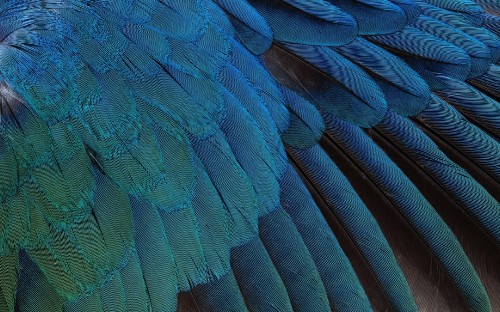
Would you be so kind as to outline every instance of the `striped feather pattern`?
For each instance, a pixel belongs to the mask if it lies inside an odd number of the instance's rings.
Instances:
[[[386,34],[394,32],[402,29],[408,21],[405,12],[401,8],[389,1],[385,0],[356,0],[352,1],[346,0],[328,0],[329,2],[355,17],[358,25],[358,33],[361,35]]]
[[[483,27],[487,29],[493,33],[497,36],[500,37],[500,16],[496,15],[485,14],[482,16],[483,20]]]
[[[407,120],[400,117],[391,111],[384,121],[378,127],[383,134],[398,143],[398,148],[402,149],[411,156],[413,160],[426,170],[444,188],[453,196],[474,219],[482,225],[489,234],[493,238],[498,242],[500,236],[499,229],[496,225],[496,221],[500,213],[500,204],[462,168],[450,161],[439,149],[436,145],[419,130]],[[448,177],[453,175],[453,179]]]
[[[448,0],[425,0],[430,4],[449,10],[462,13],[473,16],[480,15],[483,11],[480,5],[471,0],[460,0],[456,1]]]
[[[482,75],[488,68],[491,62],[492,57],[491,52],[487,46],[481,42],[450,26],[445,23],[424,16],[421,16],[415,21],[414,25],[418,28],[451,43],[464,50],[468,54],[471,59],[471,68],[468,78]]]
[[[434,86],[435,73],[445,74],[462,80],[467,78],[470,70],[471,62],[470,57],[461,49],[456,46],[426,32],[424,32],[411,25],[399,32],[388,35],[382,35],[370,37],[370,39],[383,46],[389,48],[399,51],[401,56],[406,56],[410,65],[425,78],[430,85],[432,90]]]
[[[455,310],[492,311],[500,308],[498,257],[500,206],[498,202],[500,171],[498,163],[500,130],[498,96],[500,41],[498,37],[498,5],[492,0],[233,0],[107,0],[7,0],[0,3],[0,311],[18,311],[304,311]]]
[[[334,165],[318,144],[311,148],[303,150],[289,149],[292,156],[300,165],[308,178],[318,190],[342,225],[345,230],[363,256],[386,296],[394,309],[411,311],[417,309],[406,281],[387,242],[373,217],[364,204],[359,198],[339,169]],[[325,183],[324,179],[333,179],[337,182],[335,186],[330,183]]]
[[[352,16],[330,5],[326,6],[326,12],[318,16],[317,14],[311,14],[314,9],[304,5],[302,2],[292,3],[297,9],[296,11],[283,1],[275,1],[270,3],[262,0],[250,0],[250,2],[268,21],[273,31],[275,40],[283,42],[310,44],[326,46],[341,45],[353,40],[356,35],[356,21]],[[326,19],[323,14],[328,14]],[[335,19],[334,23],[330,22]]]
[[[384,116],[387,105],[383,93],[377,85],[364,71],[337,53],[330,49],[317,46],[312,46],[293,44],[285,44],[284,48],[275,47],[266,54],[266,58],[273,58],[273,61],[267,64],[273,74],[281,78],[284,84],[318,106],[355,123],[365,127],[376,124]],[[310,79],[309,75],[321,75],[322,80],[316,81]],[[338,98],[343,100],[336,105],[332,105],[330,98]],[[289,62],[293,71],[283,66],[283,62]],[[297,77],[294,71],[301,72],[301,77]]]
[[[351,44],[336,48],[334,49],[361,67],[371,75],[384,93],[388,106],[399,114],[404,115],[413,115],[419,113],[425,106],[429,99],[430,93],[429,87],[420,76],[399,58],[376,45],[362,38],[359,38]]]
[[[439,91],[437,94],[475,121],[491,134],[498,139],[500,136],[500,121],[498,115],[500,108],[500,104],[493,99],[481,93],[472,87],[463,82],[452,79],[453,78],[443,77],[443,79],[447,84],[447,88]]]
[[[216,3],[227,12],[232,17],[231,20],[233,26],[237,32],[238,36],[253,53],[260,54],[264,52],[269,48],[273,41],[273,31],[267,22],[253,7],[249,5],[247,1],[239,1],[217,0]]]
[[[496,65],[491,65],[488,71],[484,75],[475,78],[468,81],[470,84],[486,93],[492,95],[489,97],[496,98],[500,98],[500,92],[497,87],[500,83],[500,66]]]
[[[479,279],[467,257],[453,234],[437,213],[400,169],[393,163],[387,160],[387,156],[360,129],[330,115],[327,119],[327,133],[337,143],[341,146],[385,194],[428,247],[443,266],[467,302],[470,309],[477,311],[483,311],[491,309],[486,293]]]
[[[477,164],[482,167],[484,171],[498,181],[500,181],[500,168],[498,162],[498,152],[500,148],[499,143],[475,126],[467,121],[464,117],[451,106],[440,98],[434,96],[432,101],[424,112],[418,115],[417,119],[427,125],[452,144],[456,146],[456,149],[468,156]]]

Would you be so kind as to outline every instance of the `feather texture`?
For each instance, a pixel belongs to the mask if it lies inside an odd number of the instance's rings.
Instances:
[[[493,0],[234,0],[107,0],[0,0],[0,311],[110,311],[338,311],[499,310],[500,300],[496,249],[500,243],[499,166],[500,111],[498,101],[500,42],[498,35],[498,6]]]

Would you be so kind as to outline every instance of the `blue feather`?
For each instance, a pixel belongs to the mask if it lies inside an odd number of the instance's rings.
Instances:
[[[290,124],[287,130],[281,137],[284,143],[299,148],[312,147],[322,136],[325,128],[323,120],[320,114],[313,105],[289,89],[282,88],[282,92],[287,100],[287,105],[291,114]]]
[[[401,31],[388,35],[383,35],[371,36],[370,39],[383,47],[389,48],[398,51],[400,56],[424,78],[430,86],[431,90],[441,87],[439,79],[436,78],[435,74],[445,74],[463,80],[467,78],[469,74],[471,65],[470,57],[460,48],[439,38],[412,26],[408,26]]]
[[[236,31],[239,37],[249,50],[256,54],[260,54],[266,51],[271,45],[273,41],[273,32],[267,21],[251,6],[250,6],[246,0],[239,1],[217,0],[215,2],[230,14],[232,24]]]
[[[496,241],[500,241],[500,229],[497,225],[496,221],[500,216],[500,206],[498,202],[462,168],[455,164],[444,155],[434,143],[409,121],[390,111],[383,122],[377,127],[385,135],[395,142],[398,147],[410,155],[412,159],[428,172],[440,185],[456,199],[465,210],[476,222],[480,223],[492,238]]]
[[[495,15],[485,14],[482,16],[483,20],[483,24],[482,26],[487,29],[498,37],[500,37],[500,15]]]
[[[359,28],[358,32],[361,35],[386,34],[395,32],[402,29],[408,21],[407,16],[404,10],[388,0],[356,0],[352,1],[348,0],[328,0],[329,2],[355,17]]]
[[[410,311],[416,310],[417,308],[408,285],[387,242],[374,218],[353,189],[345,177],[320,147],[317,145],[311,148],[303,150],[289,149],[293,157],[300,165],[329,206],[332,211],[367,262],[369,267],[383,290],[384,294],[395,309]],[[330,181],[336,181],[335,187]]]
[[[416,118],[430,127],[445,139],[456,146],[457,150],[466,155],[483,169],[486,173],[490,175],[498,181],[500,181],[500,165],[497,160],[497,156],[500,151],[500,144],[477,127],[467,121],[464,116],[443,100],[434,95],[433,100],[425,110]]]
[[[250,2],[268,21],[273,31],[275,40],[282,42],[310,44],[326,46],[341,45],[353,40],[356,35],[357,25],[355,20],[352,16],[325,2],[316,6],[322,6],[322,13],[318,14],[314,2],[306,4],[301,1],[287,1],[298,10],[290,10],[290,7],[280,1],[267,2],[260,0],[250,0]]]
[[[500,138],[500,117],[498,113],[500,110],[500,103],[463,82],[447,77],[440,78],[445,82],[447,87],[437,93],[437,94],[480,125],[494,137]]]
[[[273,74],[279,77],[283,85],[297,92],[316,106],[364,127],[372,126],[380,122],[386,112],[387,104],[384,95],[376,83],[363,71],[357,66],[331,49],[323,47],[294,44],[288,44],[271,49],[266,57],[273,58],[272,63],[268,61],[267,66]],[[288,66],[301,72],[299,77],[284,64],[289,62]],[[332,103],[331,98],[338,98],[339,102]],[[311,79],[309,75],[320,77],[316,80]]]
[[[367,71],[384,92],[388,106],[399,114],[406,116],[411,115],[415,115],[424,109],[430,97],[430,91],[429,87],[422,78],[403,61],[394,55],[362,38],[358,38],[357,40],[350,44],[334,49]]]
[[[370,311],[371,307],[367,297],[352,267],[336,239],[329,229],[328,225],[324,219],[311,196],[292,166],[290,166],[281,183],[282,189],[281,197],[283,207],[292,219],[315,263],[326,291],[332,309],[338,311],[351,311],[355,310]]]
[[[464,297],[471,309],[476,311],[487,310],[491,308],[487,295],[473,267],[450,229],[412,183],[396,165],[360,129],[330,115],[327,119],[327,132],[356,162],[363,170],[386,195],[417,234],[432,251]]]
[[[293,310],[284,284],[263,244],[259,238],[256,238],[250,242],[234,249],[231,254],[234,274],[241,292],[245,300],[246,305],[254,309],[263,311],[276,310],[289,311]]]
[[[289,215],[280,207],[260,220],[259,235],[272,261],[286,288],[292,306],[294,310],[307,311],[316,311],[321,310],[328,306],[329,304],[325,289],[317,269],[308,250],[298,232]],[[283,254],[289,255],[283,258]]]
[[[496,65],[491,65],[489,69],[486,73],[479,77],[477,77],[468,81],[470,84],[486,93],[491,95],[494,98],[500,98],[500,91],[497,87],[500,83],[500,66]]]
[[[476,311],[498,310],[496,250],[500,241],[499,168],[500,109],[498,95],[500,47],[497,3],[491,0],[233,0],[64,0],[0,0],[0,311],[263,311],[444,310],[462,307]],[[428,263],[436,264],[440,273],[429,272]],[[441,209],[449,204],[464,211]]]
[[[433,35],[453,44],[462,49],[468,54],[471,59],[471,69],[468,78],[480,76],[488,69],[492,59],[491,51],[487,46],[480,41],[473,38],[447,24],[422,15],[415,21],[414,26]]]
[[[483,8],[475,2],[471,0],[424,0],[431,4],[444,9],[462,13],[473,16],[477,16],[483,13]]]

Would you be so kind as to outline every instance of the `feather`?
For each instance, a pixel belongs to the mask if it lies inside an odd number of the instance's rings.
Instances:
[[[335,237],[329,230],[329,226],[324,219],[311,196],[292,166],[290,165],[286,174],[282,181],[282,192],[281,194],[283,207],[293,221],[313,259],[325,288],[332,309],[340,311],[351,311],[354,309],[367,311],[371,309],[370,303],[349,262]]]
[[[479,5],[473,1],[469,0],[460,0],[456,1],[446,0],[424,0],[433,5],[444,9],[467,14],[472,16],[476,16],[482,14],[483,10],[480,5]]]
[[[473,120],[492,136],[498,139],[500,136],[500,127],[499,118],[497,113],[500,109],[500,104],[493,99],[485,95],[463,82],[447,77],[442,78],[446,83],[448,87],[436,93]]]
[[[101,288],[100,292],[100,296],[102,303],[103,311],[126,311],[125,302],[125,292],[123,283],[120,275],[116,275],[111,281]]]
[[[393,307],[402,310],[417,310],[407,283],[402,274],[394,256],[378,225],[371,214],[352,188],[348,181],[340,171],[331,161],[322,149],[317,145],[306,150],[288,149],[292,156],[300,165],[308,178],[319,191],[336,217],[337,217],[347,233],[365,259],[372,273],[377,280],[385,295]],[[324,183],[323,179],[335,179],[339,185],[340,180],[342,186],[335,187],[328,183]]]
[[[279,80],[285,86],[293,90],[317,106],[362,126],[367,127],[378,123],[384,116],[387,106],[383,93],[372,79],[358,67],[331,49],[315,46],[288,44],[281,47],[275,47],[268,52],[265,57],[273,60],[266,63],[269,69]],[[332,106],[331,98],[343,99]]]
[[[262,64],[252,57],[250,53],[241,47],[241,45],[236,42],[232,42],[233,46],[231,57],[231,64],[239,70],[248,81],[255,89],[269,112],[280,134],[287,129],[289,122],[289,113],[285,106],[281,93],[270,73],[266,70]]]
[[[497,36],[491,32],[484,28],[478,27],[482,24],[482,20],[477,21],[469,19],[469,15],[459,14],[461,13],[445,10],[423,2],[419,2],[423,14],[448,24],[476,39],[484,43],[491,51],[493,64],[497,62],[499,57],[498,47],[499,43]],[[481,19],[478,15],[476,19]],[[476,6],[475,2],[472,7]]]
[[[272,261],[286,288],[293,310],[316,311],[328,306],[329,304],[325,289],[315,265],[308,250],[300,236],[289,215],[280,207],[260,220],[260,224],[259,235]],[[283,254],[289,254],[289,257],[282,257]]]
[[[410,24],[414,22],[421,14],[421,12],[420,8],[417,3],[416,3],[412,0],[392,0],[391,2],[402,8],[406,15],[408,23]]]
[[[470,57],[461,49],[452,44],[430,34],[422,31],[412,26],[408,26],[400,32],[388,35],[379,35],[370,37],[371,40],[385,48],[393,50],[401,57],[426,80],[432,90],[441,87],[441,83],[435,73],[445,74],[458,79],[463,80],[467,78],[470,72],[471,62]]]
[[[358,38],[357,40],[350,44],[334,49],[368,72],[383,91],[389,108],[404,116],[413,115],[418,113],[423,110],[429,100],[430,94],[429,86],[425,82],[418,74],[399,58],[378,46],[362,38]]]
[[[486,311],[499,309],[498,265],[500,168],[496,157],[499,152],[498,62],[500,51],[497,22],[498,5],[490,0],[273,0],[122,0],[94,1],[84,0],[0,0],[0,288],[0,311],[282,311],[461,310]]]
[[[32,312],[39,311],[40,307],[50,307],[57,311],[57,310],[62,311],[64,302],[61,296],[57,292],[55,288],[49,283],[46,276],[29,258],[24,251],[21,251],[19,257],[20,267],[24,268],[19,273],[16,304],[20,311],[27,312]]]
[[[483,17],[483,27],[487,29],[498,37],[500,37],[500,16],[496,15],[485,14],[481,17]]]
[[[485,12],[489,13],[493,15],[500,15],[498,14],[500,11],[500,6],[496,1],[492,0],[477,0],[479,1],[475,1],[485,10]]]
[[[497,87],[500,83],[500,66],[496,65],[491,65],[489,69],[486,73],[479,77],[471,79],[467,81],[476,88],[480,89],[483,93],[488,94],[493,98],[500,98],[500,92]]]
[[[150,306],[150,299],[145,280],[137,253],[131,253],[127,263],[121,271],[120,269],[120,275],[124,291],[125,301],[125,305],[127,309],[140,311],[143,310],[149,310]]]
[[[233,246],[237,246],[250,240],[258,230],[257,220],[258,216],[257,199],[255,191],[252,186],[249,178],[237,161],[231,151],[229,146],[222,133],[218,134],[204,141],[192,141],[193,147],[197,154],[213,185],[217,191],[227,210],[229,215],[230,224],[229,225]]]
[[[0,258],[0,286],[0,299],[0,308],[4,311],[13,311],[14,309],[16,294],[18,280],[19,264],[19,257],[16,253],[11,255]]]
[[[397,144],[398,148],[402,149],[410,155],[412,159],[433,177],[445,190],[451,194],[454,198],[467,212],[476,222],[480,223],[492,238],[498,242],[500,235],[494,221],[500,213],[500,204],[462,168],[452,162],[441,152],[437,146],[418,129],[408,121],[390,111],[384,122],[377,127],[384,135]]]
[[[254,309],[263,311],[272,310],[291,311],[292,307],[284,284],[263,244],[259,238],[255,238],[250,242],[242,246],[233,249],[231,255],[231,261],[234,274],[241,292],[245,300],[246,305]]]
[[[355,17],[358,24],[360,35],[385,34],[395,32],[402,29],[407,24],[407,16],[401,8],[389,1],[383,0],[357,0],[353,1],[343,0],[328,0],[329,2]]]
[[[301,1],[281,1],[266,2],[259,0],[250,0],[250,2],[268,21],[273,31],[274,37],[277,41],[293,43],[312,44],[326,46],[341,45],[353,40],[356,35],[357,26],[356,22],[352,16],[325,2],[321,3],[313,2],[307,5]],[[318,6],[322,6],[322,13],[318,14]]]
[[[281,137],[284,143],[299,148],[313,147],[323,134],[325,128],[323,120],[316,108],[310,103],[289,89],[282,88],[283,93],[287,101],[287,105],[291,113],[290,124],[287,130]]]
[[[348,154],[387,197],[391,201],[398,211],[432,252],[453,281],[472,310],[487,310],[491,307],[485,291],[475,271],[452,232],[432,207],[404,174],[361,130],[333,116],[327,118],[327,134]]]
[[[156,310],[174,310],[177,304],[176,298],[178,290],[177,278],[174,261],[171,248],[168,243],[164,226],[157,210],[150,206],[139,200],[131,200],[134,222],[137,232],[144,234],[135,237],[136,243],[137,253],[148,295],[151,309]]]
[[[260,54],[266,51],[271,45],[273,41],[273,32],[266,19],[257,12],[254,7],[250,6],[246,0],[238,1],[217,0],[216,3],[229,13],[231,18],[231,22],[238,36],[249,50],[256,54]]]
[[[192,295],[196,302],[197,307],[202,307],[205,309],[213,311],[217,310],[224,311],[248,311],[247,307],[245,304],[244,299],[238,287],[234,274],[230,271],[225,275],[223,277],[212,283],[198,286],[192,290]]]
[[[417,120],[421,122],[434,131],[444,139],[454,145],[455,149],[459,151],[468,157],[476,164],[482,168],[485,173],[492,176],[496,181],[500,181],[500,168],[496,158],[500,147],[499,143],[475,126],[467,121],[464,117],[451,106],[440,98],[434,96],[432,101],[425,111],[417,116]]]
[[[468,54],[471,60],[471,69],[468,78],[479,76],[486,72],[492,60],[491,52],[487,46],[480,41],[473,38],[460,31],[458,31],[454,28],[444,23],[425,16],[422,16],[417,19],[413,25],[422,30],[453,44],[462,49]]]
[[[286,166],[287,162],[286,156],[278,130],[269,107],[277,103],[269,103],[271,99],[264,91],[260,95],[240,70],[231,65],[229,65],[220,72],[220,77],[221,81],[227,89],[239,102],[246,110],[255,121],[266,144],[270,147],[269,150],[272,156],[277,171],[281,174]],[[275,92],[279,94],[279,90],[274,88],[274,84],[270,84],[268,89],[271,93]],[[283,122],[288,124],[290,118],[287,110]],[[285,103],[278,103],[281,105],[285,105]],[[227,97],[232,97],[228,93]]]

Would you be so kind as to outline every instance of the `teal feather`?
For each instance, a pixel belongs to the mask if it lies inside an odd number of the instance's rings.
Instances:
[[[498,63],[500,52],[497,23],[498,5],[490,0],[311,0],[185,0],[66,0],[10,0],[0,2],[0,311],[250,311],[455,310],[461,306],[474,311],[497,310],[499,302],[495,248],[499,242],[498,170]]]
[[[325,289],[318,271],[308,250],[290,217],[281,207],[280,207],[263,218],[260,224],[259,235],[271,259],[287,290],[293,310],[310,311],[317,311],[323,309],[329,305]],[[289,257],[282,257],[283,253],[289,254]],[[294,236],[296,239],[289,239]]]
[[[9,311],[14,310],[16,299],[17,285],[18,281],[19,263],[19,257],[16,253],[11,255],[5,256],[0,259],[0,286],[0,305],[1,309],[5,311]]]
[[[136,253],[132,253],[127,263],[124,268],[120,272],[120,274],[125,293],[125,306],[130,310],[148,310],[150,306],[150,299],[143,274],[138,257]]]
[[[340,170],[334,164],[320,146],[315,146],[306,150],[289,149],[292,156],[304,170],[305,174],[318,190],[355,245],[357,249],[362,255],[379,284],[388,300],[394,309],[409,311],[413,311],[417,308],[408,285],[387,242],[384,237],[377,223],[373,217]],[[342,187],[333,187],[322,180],[334,178]]]
[[[174,310],[177,304],[176,296],[179,288],[177,278],[174,260],[171,248],[168,242],[167,235],[162,221],[158,211],[149,205],[144,203],[139,200],[131,200],[134,216],[134,222],[137,233],[144,233],[135,237],[138,258],[140,262],[140,266],[150,302],[151,309],[160,311],[165,310],[165,311]],[[142,305],[147,307],[147,303]]]
[[[372,308],[367,296],[356,275],[348,259],[345,255],[335,236],[327,230],[329,227],[326,221],[319,211],[315,208],[315,204],[313,199],[292,166],[290,165],[286,174],[283,179],[281,184],[282,188],[281,198],[283,207],[290,216],[293,222],[300,234],[317,268],[324,286],[332,309],[338,311],[348,311],[357,310],[370,311]],[[318,222],[312,223],[313,219]]]
[[[233,249],[232,254],[233,271],[246,304],[254,309],[263,311],[274,310],[292,311],[292,306],[285,286],[270,257],[263,244],[259,238],[255,238],[247,244]]]
[[[415,126],[408,121],[392,112],[390,112],[384,121],[378,127],[383,134],[396,142],[399,148],[404,150],[444,188],[453,195],[455,200],[467,211],[476,222],[480,223],[488,233],[495,241],[499,241],[500,237],[500,233],[495,221],[500,214],[500,204],[478,183],[463,169],[448,159],[444,153],[440,151],[438,147]],[[405,133],[404,137],[401,133]]]
[[[238,287],[237,281],[232,271],[231,271],[216,281],[209,284],[201,285],[192,290],[192,294],[198,307],[202,307],[205,309],[213,311],[219,310],[220,311],[229,311],[233,310],[245,312],[248,311],[243,296]]]
[[[62,311],[64,301],[62,297],[58,294],[56,289],[51,285],[44,274],[22,251],[19,258],[19,262],[23,269],[19,273],[18,281],[19,285],[17,291],[18,292],[16,304],[20,311],[27,312],[35,312],[39,310],[40,306],[49,307]]]
[[[417,234],[431,250],[453,281],[472,310],[487,310],[491,308],[487,295],[472,265],[453,234],[445,223],[412,183],[396,165],[390,161],[384,153],[361,130],[330,115],[327,119],[327,132],[351,157],[386,195],[406,221],[410,224]],[[421,115],[425,114],[426,110]]]

